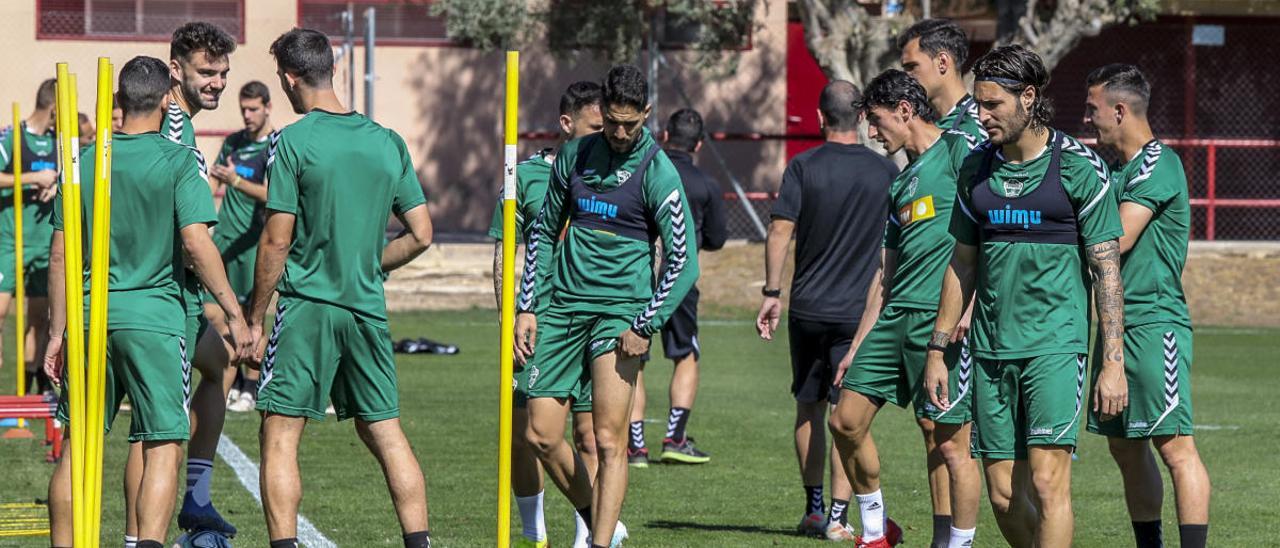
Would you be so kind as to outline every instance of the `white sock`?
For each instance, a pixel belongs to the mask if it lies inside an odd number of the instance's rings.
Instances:
[[[971,548],[974,544],[976,529],[958,529],[952,526],[950,529],[950,538],[948,548]]]
[[[213,466],[213,460],[189,458],[187,462],[187,493],[193,497],[195,503],[200,506],[208,506],[211,501],[210,489]]]
[[[573,545],[574,548],[588,548],[591,546],[590,531],[590,525],[586,523],[580,514],[575,509],[574,513],[575,521],[575,535]]]
[[[541,541],[546,540],[546,531],[543,511],[544,493],[540,491],[536,495],[524,497],[515,496],[522,523],[524,537],[534,541]]]
[[[139,538],[133,536],[125,535],[124,538],[124,548],[135,548]]]
[[[855,495],[860,511],[862,530],[861,538],[865,541],[877,540],[884,537],[884,530],[885,520],[884,505],[881,490],[865,495]]]

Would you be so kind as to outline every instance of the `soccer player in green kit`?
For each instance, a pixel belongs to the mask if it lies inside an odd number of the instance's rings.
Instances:
[[[200,342],[209,324],[205,319],[199,283],[194,276],[188,276],[184,288],[184,301],[187,314],[186,337],[193,351],[189,357],[202,377],[191,398],[192,430],[187,463],[187,487],[178,519],[179,528],[184,530],[213,529],[233,537],[237,529],[221,517],[212,503],[210,492],[213,461],[226,410],[226,387],[223,381],[227,364],[226,358],[200,351]],[[166,118],[161,132],[173,141],[192,147],[196,144],[192,118],[203,110],[215,110],[226,86],[230,55],[236,48],[236,40],[219,28],[206,22],[190,22],[174,31],[170,46],[171,102],[167,105]],[[134,448],[131,452],[127,476],[138,468],[132,460],[140,456]]]
[[[858,501],[881,498],[879,480],[880,460],[870,434],[871,422],[886,401],[904,408],[910,402],[928,440],[927,452],[936,452],[947,469],[950,520],[946,537],[935,535],[932,546],[960,548],[973,541],[982,481],[969,452],[970,427],[969,386],[972,370],[967,350],[959,340],[949,345],[950,389],[958,395],[952,408],[943,411],[929,404],[921,385],[926,349],[936,316],[937,295],[955,242],[948,231],[956,189],[956,176],[962,162],[977,143],[972,136],[957,130],[944,131],[935,125],[938,116],[927,99],[924,88],[904,71],[889,69],[872,80],[865,89],[861,105],[869,126],[870,137],[880,142],[890,155],[904,150],[911,162],[898,174],[890,188],[881,271],[869,289],[866,306],[852,348],[857,351],[842,382],[843,392],[829,422]],[[901,536],[895,525],[890,525],[873,538],[858,538],[859,546],[891,546]],[[861,505],[863,525],[886,523],[883,500],[879,504]]]
[[[1049,125],[1053,110],[1043,94],[1050,77],[1038,55],[1020,45],[997,47],[975,63],[975,98],[990,139],[966,159],[959,172],[956,204],[949,228],[957,243],[943,280],[936,324],[929,342],[924,388],[934,406],[951,409],[950,375],[943,355],[949,350],[955,328],[971,299],[976,299],[973,327],[968,336],[975,363],[973,384],[974,454],[983,459],[989,495],[1001,532],[1012,546],[1066,547],[1071,544],[1073,525],[1070,492],[1071,459],[1081,419],[1089,322],[1089,291],[1092,284],[1102,333],[1103,361],[1093,400],[1094,408],[1106,418],[1119,414],[1126,404],[1122,334],[1124,316],[1118,240],[1122,232],[1106,166],[1094,152]]]
[[[1147,117],[1152,88],[1143,74],[1135,65],[1113,64],[1098,68],[1088,76],[1085,123],[1097,132],[1099,144],[1114,148],[1126,161],[1113,173],[1112,186],[1120,201],[1119,211],[1124,233],[1120,240],[1121,272],[1125,290],[1124,354],[1130,406],[1117,417],[1107,420],[1090,412],[1087,430],[1107,436],[1111,453],[1122,473],[1129,514],[1139,548],[1162,546],[1161,515],[1163,484],[1150,448],[1154,444],[1171,475],[1175,493],[1181,547],[1204,548],[1207,540],[1210,480],[1194,443],[1190,378],[1192,350],[1192,326],[1181,281],[1187,253],[1191,217],[1186,178],[1179,156],[1170,148],[1154,138]]]
[[[516,356],[521,362],[530,364],[528,439],[546,464],[545,452],[563,441],[570,396],[589,379],[593,385],[593,417],[599,464],[594,488],[583,467],[576,467],[570,500],[591,525],[592,546],[610,546],[622,540],[614,534],[627,486],[627,428],[636,378],[653,334],[657,333],[694,284],[698,274],[697,257],[690,242],[693,232],[679,175],[643,122],[651,113],[644,76],[634,65],[612,67],[603,81],[603,132],[564,144],[557,156],[544,203],[527,246],[516,325]],[[664,253],[661,277],[653,272],[654,242],[660,237]],[[539,276],[540,263],[555,262],[548,280]],[[551,302],[545,312],[534,314],[544,299]],[[562,242],[556,239],[565,223],[569,222]]]
[[[963,75],[963,67],[969,51],[969,44],[966,32],[952,21],[944,19],[925,19],[914,24],[899,35],[896,41],[899,50],[901,67],[925,88],[930,103],[940,116],[936,123],[940,128],[961,131],[981,141],[987,139],[987,133],[978,120],[978,106],[972,95],[968,94]]]
[[[125,113],[123,132],[115,134],[111,149],[112,182],[111,258],[108,303],[106,422],[108,429],[125,394],[132,404],[129,442],[141,446],[144,457],[138,486],[126,486],[126,505],[133,508],[137,521],[137,534],[125,542],[139,548],[162,548],[177,495],[183,443],[189,432],[187,398],[190,392],[190,364],[187,360],[181,289],[186,262],[210,291],[227,315],[236,358],[247,358],[251,351],[251,340],[235,295],[227,283],[220,256],[207,231],[216,219],[203,164],[195,149],[172,142],[158,133],[169,94],[169,74],[163,60],[137,56],[121,67],[117,97]],[[45,357],[45,370],[53,379],[61,376],[63,335],[66,328],[64,275],[79,276],[64,270],[61,200],[55,202],[50,275],[51,310],[50,341]],[[50,481],[51,545],[72,546],[71,459],[62,458]],[[81,158],[84,242],[92,242],[95,150],[87,150]],[[89,249],[86,245],[85,290],[88,294]],[[66,420],[66,406],[60,405],[60,419]]]
[[[267,216],[256,261],[250,324],[262,370],[256,408],[262,412],[261,438],[263,504],[271,548],[296,548],[296,524],[302,489],[297,450],[307,420],[323,420],[329,399],[339,420],[354,418],[357,434],[381,465],[407,548],[430,547],[424,474],[400,425],[396,370],[387,321],[382,275],[408,263],[427,249],[432,233],[426,201],[406,144],[397,134],[342,106],[332,88],[334,57],[326,35],[310,29],[294,29],[278,37],[271,46],[282,88],[300,119],[276,134],[269,153]],[[279,298],[270,339],[263,338],[264,319],[272,296],[278,289]],[[384,231],[393,212],[406,229],[384,246]]]
[[[30,392],[51,390],[50,381],[36,366],[35,351],[47,344],[48,305],[47,300],[49,248],[52,235],[52,199],[56,191],[56,171],[57,165],[53,115],[56,91],[56,79],[47,79],[38,87],[34,111],[21,123],[21,128],[11,128],[4,134],[0,149],[0,215],[0,328],[2,328],[16,288],[16,267],[15,260],[16,238],[13,202],[14,168],[14,131],[22,131],[21,142],[22,177],[24,185],[23,234],[24,266],[26,278],[27,311],[29,339],[28,349],[33,358],[19,357],[25,364],[25,372],[34,381],[27,384]]]
[[[219,222],[213,237],[220,250],[233,290],[246,301],[253,282],[253,266],[265,216],[264,204],[267,198],[267,187],[265,177],[268,143],[274,131],[270,120],[271,103],[268,87],[260,81],[250,81],[240,88],[238,101],[245,128],[228,136],[210,170],[211,177],[225,189],[219,213]],[[236,381],[236,364],[227,360],[229,348],[225,341],[226,325],[219,308],[205,295],[205,316],[218,336],[206,336],[201,338],[196,354],[219,356],[228,364],[223,380],[224,386],[232,385],[227,410],[246,412],[253,409],[256,389],[246,386],[237,391],[232,384]],[[244,380],[257,384],[257,370],[247,369]]]
[[[515,376],[515,391],[512,430],[512,483],[523,527],[523,535],[517,542],[518,547],[542,548],[547,545],[545,522],[543,516],[543,468],[536,453],[526,440],[525,433],[528,425],[527,396],[530,368],[523,364]],[[591,417],[591,384],[585,382],[572,397],[572,408],[577,455],[561,448],[551,452],[553,482],[567,495],[574,468],[580,464],[586,467],[588,477],[594,477],[596,468],[594,435]],[[540,151],[517,165],[517,235],[520,242],[527,241],[532,232],[534,221],[541,209],[557,151],[549,148]],[[601,102],[602,94],[600,85],[596,82],[580,81],[570,85],[561,97],[559,108],[560,144],[598,132],[602,129]],[[488,235],[496,239],[493,268],[495,294],[501,304],[503,254],[502,199],[499,198]],[[576,521],[574,546],[588,542],[589,525],[575,512]],[[552,264],[548,261],[544,265],[543,276],[548,275]],[[539,312],[546,309],[549,301],[543,300]]]

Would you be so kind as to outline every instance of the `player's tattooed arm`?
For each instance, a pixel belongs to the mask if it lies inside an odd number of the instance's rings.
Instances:
[[[1087,257],[1091,271],[1095,280],[1094,291],[1104,342],[1104,358],[1109,362],[1123,362],[1123,292],[1120,271],[1120,246],[1118,240],[1110,240],[1087,247]]]
[[[1108,420],[1121,414],[1128,403],[1127,381],[1124,369],[1123,328],[1123,293],[1120,269],[1120,244],[1118,240],[1112,240],[1089,246],[1085,252],[1094,278],[1094,296],[1101,326],[1103,342],[1103,366],[1097,377],[1093,390],[1094,411],[1099,414],[1102,420]]]
[[[945,347],[950,343],[951,337],[951,332],[935,330],[932,334],[929,343],[928,342],[929,347]]]

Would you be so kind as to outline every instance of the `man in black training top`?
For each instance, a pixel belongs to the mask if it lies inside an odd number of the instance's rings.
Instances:
[[[674,371],[670,387],[670,405],[661,461],[697,464],[709,462],[710,457],[695,447],[693,441],[685,433],[697,391],[699,360],[702,352],[698,340],[697,313],[699,293],[695,285],[681,303],[662,331],[664,354],[674,362]],[[673,113],[664,132],[664,149],[680,176],[691,210],[699,250],[714,251],[722,248],[726,240],[725,209],[719,185],[694,165],[692,155],[702,147],[703,120],[697,111],[686,108]],[[638,380],[631,418],[628,460],[633,467],[647,467],[648,453],[644,438],[644,411],[646,402],[642,373]]]
[[[857,143],[859,90],[847,81],[833,81],[821,93],[818,116],[827,142],[793,158],[785,170],[777,202],[773,206],[766,248],[766,281],[756,327],[762,339],[772,340],[782,314],[781,291],[784,264],[793,234],[796,240],[796,256],[788,325],[793,375],[791,390],[797,402],[796,450],[806,494],[806,512],[797,529],[804,534],[847,537],[845,513],[852,490],[839,459],[831,452],[832,505],[830,515],[824,517],[823,476],[828,447],[825,436],[827,407],[837,401],[842,371],[837,370],[843,356],[847,353],[864,308],[867,291],[877,269],[884,226],[884,210],[890,184],[899,170],[888,160]]]

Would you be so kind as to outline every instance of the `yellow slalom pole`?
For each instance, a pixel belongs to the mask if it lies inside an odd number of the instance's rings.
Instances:
[[[88,461],[90,474],[87,481],[90,539],[100,539],[104,424],[106,359],[111,194],[110,189],[110,165],[108,159],[111,144],[112,70],[109,58],[100,57],[98,61],[97,86],[95,154],[93,189],[93,222],[91,231],[90,318],[88,374],[89,430],[88,435],[90,442]]]
[[[499,485],[498,502],[497,547],[508,548],[510,541],[510,534],[513,386],[515,292],[516,212],[516,173],[519,77],[519,51],[508,51],[506,58],[505,117],[504,130],[503,243],[500,380]]]
[[[67,303],[67,320],[65,361],[71,433],[71,463],[74,546],[78,548],[86,545],[86,513],[84,493],[86,462],[85,372],[83,366],[83,347],[76,344],[83,339],[82,298],[83,285],[79,253],[79,225],[80,211],[77,196],[78,172],[71,126],[76,108],[73,99],[74,82],[65,63],[57,63],[58,101],[56,109],[58,146],[62,178],[65,284]]]
[[[16,273],[15,305],[17,309],[16,313],[15,360],[20,365],[16,366],[17,386],[17,396],[26,396],[25,348],[26,318],[25,294],[24,249],[23,227],[22,146],[23,133],[20,107],[18,102],[13,102],[13,118],[12,161],[14,181],[15,251]],[[18,419],[18,429],[25,428],[24,419]]]

